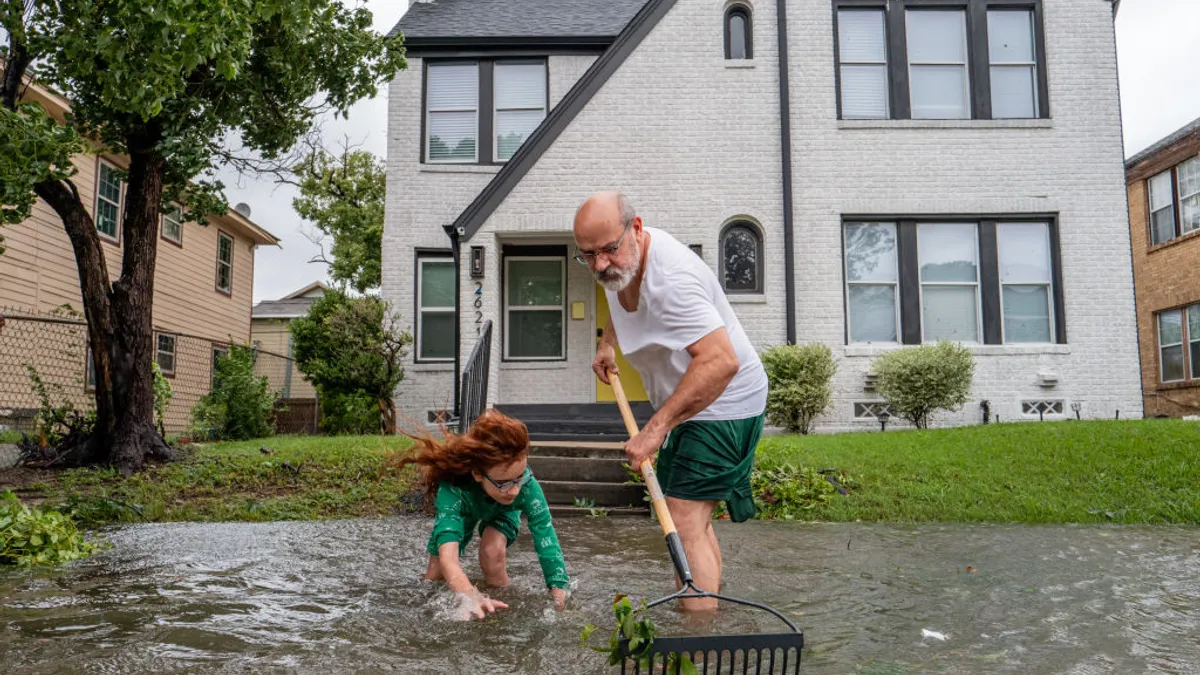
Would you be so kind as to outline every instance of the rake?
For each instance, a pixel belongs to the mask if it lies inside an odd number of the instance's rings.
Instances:
[[[649,603],[648,609],[676,599],[710,597],[771,612],[786,624],[790,632],[730,635],[704,635],[655,638],[647,648],[631,653],[628,637],[621,638],[622,674],[661,673],[680,674],[682,665],[680,657],[687,656],[695,667],[695,673],[708,674],[741,673],[751,675],[798,675],[804,639],[803,634],[785,615],[767,605],[703,590],[694,584],[687,559],[651,462],[647,459],[640,468],[652,500],[653,507],[665,537],[668,551],[682,586],[677,592]],[[639,430],[618,377],[611,372],[609,378],[630,437],[637,436]],[[639,657],[648,657],[649,667],[644,671]]]

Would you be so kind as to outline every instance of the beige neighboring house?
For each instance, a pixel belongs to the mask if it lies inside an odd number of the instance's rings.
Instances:
[[[307,314],[311,305],[327,291],[328,287],[320,282],[314,282],[278,300],[261,301],[252,308],[251,339],[255,347],[265,352],[287,357],[286,367],[261,373],[268,376],[272,389],[281,391],[282,399],[316,399],[315,388],[295,367],[292,357],[291,320]]]
[[[214,356],[226,351],[230,342],[244,344],[250,340],[255,253],[258,246],[278,244],[280,239],[249,219],[249,208],[239,205],[238,209],[207,219],[205,223],[181,222],[178,209],[164,214],[159,228],[152,311],[159,365],[171,382],[174,394],[164,424],[169,433],[187,429],[192,406],[211,389]],[[7,251],[0,256],[0,316],[7,318],[0,327],[0,425],[16,421],[37,406],[24,365],[32,364],[78,405],[90,406],[91,361],[86,349],[86,332],[81,325],[45,322],[47,316],[65,305],[82,315],[82,301],[74,252],[59,217],[40,199],[27,220],[2,230]],[[122,218],[127,187],[116,172],[127,167],[126,156],[79,154],[73,160],[78,172],[72,180],[101,235],[104,256],[111,280],[119,278],[122,264]],[[61,121],[69,109],[66,99],[36,85],[30,85],[24,99],[35,101]]]

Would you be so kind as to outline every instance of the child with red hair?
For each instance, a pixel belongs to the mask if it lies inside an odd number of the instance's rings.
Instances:
[[[494,410],[487,410],[464,435],[447,433],[441,442],[430,437],[412,437],[418,447],[416,454],[402,460],[399,465],[416,464],[422,468],[427,502],[436,505],[436,519],[426,548],[430,556],[424,579],[446,581],[451,590],[461,595],[470,617],[479,618],[509,605],[484,595],[468,580],[459,559],[477,527],[480,538],[479,559],[486,585],[497,587],[508,586],[506,549],[517,539],[521,514],[525,514],[544,579],[557,609],[563,609],[569,578],[544,493],[527,466],[529,438],[525,424]]]

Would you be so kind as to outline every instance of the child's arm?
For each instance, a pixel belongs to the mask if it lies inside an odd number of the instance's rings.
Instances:
[[[471,616],[482,619],[486,613],[491,613],[498,609],[507,609],[508,605],[500,601],[490,598],[483,594],[472,584],[462,568],[459,559],[459,544],[456,540],[441,545],[438,550],[442,574],[451,590],[461,595],[467,602],[466,608]]]
[[[557,605],[562,608],[569,582],[565,561],[552,521],[549,506],[539,485],[536,480],[531,480],[522,490],[527,496],[523,507],[544,578]]]

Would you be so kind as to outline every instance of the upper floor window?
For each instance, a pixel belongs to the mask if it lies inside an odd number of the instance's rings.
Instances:
[[[1200,229],[1200,157],[1194,157],[1168,170],[1151,177],[1148,181],[1151,244],[1156,245]]]
[[[183,227],[183,217],[182,210],[178,207],[173,205],[170,209],[164,211],[162,215],[161,236],[165,239],[174,243],[182,245]]]
[[[844,233],[844,253],[848,343],[897,342],[912,344],[942,340],[987,344],[1050,343],[1066,341],[1062,325],[1062,295],[1056,272],[1057,260],[1052,223],[1038,220],[992,219],[977,221],[940,221],[846,222]]]
[[[233,262],[233,239],[223,232],[218,232],[217,270],[216,289],[224,294],[231,294],[232,290]]]
[[[175,371],[176,357],[176,335],[159,333],[157,336],[156,360],[161,370],[164,375],[173,375]]]
[[[112,166],[104,162],[99,162],[95,214],[95,225],[101,236],[119,243],[120,239],[119,220],[122,196],[123,181],[119,178],[119,172]]]
[[[546,116],[548,107],[547,65],[544,59],[482,59],[478,60],[429,61],[427,65],[425,79],[424,161],[430,163],[502,163],[510,159]]]
[[[839,0],[836,20],[840,118],[847,119],[982,119],[1049,117],[1039,0],[962,0],[956,4],[934,0],[894,0],[890,12],[885,1]]]
[[[1160,378],[1163,383],[1178,382],[1189,380],[1200,381],[1200,303],[1184,308],[1164,311],[1157,314]]]
[[[721,233],[719,258],[721,267],[721,279],[724,290],[729,293],[763,293],[763,285],[762,253],[763,247],[762,238],[757,227],[746,221],[734,221],[726,226]]]
[[[751,12],[747,6],[740,4],[733,4],[725,12],[725,59],[730,60],[744,60],[753,58]]]

